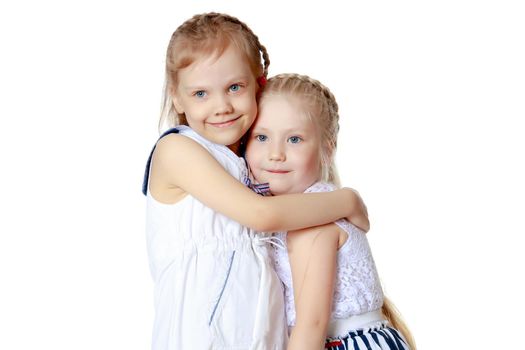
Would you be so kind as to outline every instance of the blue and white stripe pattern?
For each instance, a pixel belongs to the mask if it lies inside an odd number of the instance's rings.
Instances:
[[[396,329],[386,326],[386,322],[380,322],[372,327],[351,331],[346,335],[341,337],[327,338],[325,342],[325,349],[332,350],[410,350],[408,345],[400,333]]]
[[[271,193],[269,183],[264,183],[260,184],[256,183],[252,183],[249,177],[244,178],[244,184],[254,191],[256,193],[263,196],[271,196]]]

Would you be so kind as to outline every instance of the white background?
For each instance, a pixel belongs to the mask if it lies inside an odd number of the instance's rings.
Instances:
[[[341,120],[339,166],[344,184],[358,189],[368,205],[373,226],[369,236],[385,290],[405,316],[421,349],[504,349],[524,342],[515,332],[521,332],[525,290],[519,266],[523,264],[524,163],[525,71],[525,13],[518,1],[374,1],[349,3],[345,8],[330,2],[250,1],[22,1],[0,4],[0,195],[2,206],[0,225],[0,349],[148,349],[153,312],[152,282],[149,274],[144,235],[144,199],[140,191],[144,164],[157,133],[166,46],[173,30],[193,14],[214,10],[238,16],[258,34],[271,56],[270,74],[296,72],[311,75],[328,85],[339,99]]]

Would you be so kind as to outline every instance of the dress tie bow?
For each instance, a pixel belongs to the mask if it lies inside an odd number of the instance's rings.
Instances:
[[[254,192],[263,196],[271,196],[271,193],[269,183],[263,183],[259,184],[250,182],[252,181],[248,178],[246,178],[245,183],[248,187],[254,191]]]

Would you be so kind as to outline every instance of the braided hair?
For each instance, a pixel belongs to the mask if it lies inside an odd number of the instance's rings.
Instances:
[[[329,89],[318,81],[307,76],[295,74],[280,74],[269,79],[260,96],[260,104],[264,103],[265,97],[274,94],[283,95],[299,102],[299,106],[301,107],[308,118],[315,123],[320,134],[321,143],[320,156],[321,162],[320,167],[321,169],[320,180],[326,182],[332,183],[339,186],[339,178],[335,167],[334,156],[337,144],[337,136],[339,129],[338,119],[339,121],[338,106],[334,96]],[[416,350],[416,345],[414,339],[408,327],[395,306],[386,296],[381,310],[392,326],[400,331],[408,343],[411,349]]]
[[[294,74],[279,74],[269,79],[260,97],[260,102],[264,103],[265,96],[272,94],[276,94],[288,96],[299,101],[301,107],[307,116],[317,127],[322,144],[320,150],[321,168],[320,181],[329,182],[339,186],[339,179],[336,168],[334,156],[337,145],[337,136],[339,129],[339,122],[338,105],[334,96],[326,86],[316,80],[304,75]]]
[[[266,48],[260,43],[258,38],[248,26],[233,16],[213,12],[196,15],[186,21],[176,29],[172,35],[167,49],[166,60],[166,76],[162,109],[159,124],[159,130],[165,124],[170,127],[183,124],[187,125],[185,114],[178,114],[173,105],[172,95],[176,90],[178,74],[179,70],[187,67],[204,56],[214,56],[219,57],[230,45],[234,45],[245,57],[256,80],[261,77],[266,78],[270,61]]]

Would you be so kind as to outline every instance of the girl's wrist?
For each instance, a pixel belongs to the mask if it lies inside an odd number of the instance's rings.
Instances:
[[[344,196],[344,203],[346,204],[345,208],[347,209],[345,213],[344,212],[344,216],[348,217],[349,216],[354,212],[355,208],[355,202],[356,194],[351,188],[345,187],[341,189],[344,191],[345,198]]]

